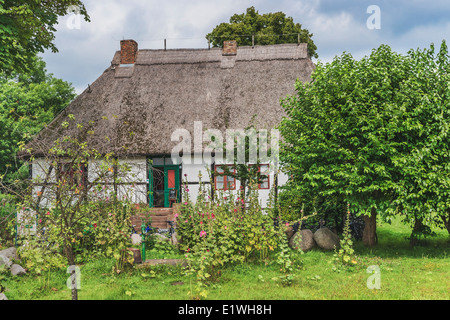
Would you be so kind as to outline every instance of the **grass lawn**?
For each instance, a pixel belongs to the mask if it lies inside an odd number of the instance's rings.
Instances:
[[[283,286],[279,278],[280,274],[275,264],[248,263],[223,270],[221,277],[208,288],[208,299],[215,300],[268,300],[315,300],[319,299],[364,300],[382,299],[389,300],[450,299],[450,243],[447,231],[440,230],[436,237],[428,239],[418,246],[410,248],[408,238],[411,229],[397,221],[390,224],[378,222],[378,232],[379,245],[371,250],[356,242],[354,247],[358,257],[356,266],[349,271],[333,272],[332,265],[333,252],[327,252],[316,249],[299,256],[300,266],[295,274],[295,278],[291,286]],[[112,274],[113,261],[99,260],[81,266],[81,289],[79,293],[79,300],[183,300],[191,298],[187,293],[193,289],[194,277],[186,277],[182,268],[162,266],[130,269],[118,274]],[[70,291],[65,285],[68,275],[65,270],[57,270],[40,276],[30,275],[13,278],[9,276],[3,281],[8,299],[13,300],[43,299],[48,300],[67,300],[71,298]],[[381,278],[381,289],[368,289],[367,280],[371,275],[365,270],[372,265],[378,266]]]

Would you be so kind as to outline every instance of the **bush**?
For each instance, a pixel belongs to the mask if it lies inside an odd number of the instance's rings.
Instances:
[[[177,232],[183,242],[179,246],[185,253],[191,271],[197,275],[198,282],[197,293],[200,297],[206,297],[205,283],[216,279],[220,276],[222,268],[227,265],[246,262],[252,260],[267,261],[271,253],[276,255],[275,263],[280,264],[282,273],[288,274],[292,273],[292,264],[290,260],[290,250],[287,246],[286,225],[275,225],[272,216],[264,213],[259,204],[257,190],[251,188],[247,195],[247,199],[243,199],[229,192],[214,191],[213,199],[206,193],[200,181],[200,188],[198,197],[195,203],[190,200],[187,187],[185,187],[183,197],[186,201],[182,205],[180,214],[177,218]]]
[[[15,228],[15,213],[16,211],[14,197],[9,195],[0,193],[0,247],[6,242],[12,242],[14,237]]]
[[[105,201],[87,202],[80,207],[80,218],[69,233],[75,235],[71,240],[77,263],[86,263],[102,257],[113,258],[116,262],[116,269],[122,269],[126,263],[132,262],[132,253],[126,249],[131,246],[130,234],[132,207],[128,202],[114,201]],[[43,216],[38,217],[38,231],[36,236],[31,235],[21,239],[20,244],[24,245],[19,249],[19,255],[24,261],[28,269],[38,273],[56,267],[64,266],[65,258],[63,250],[64,233],[59,224],[54,224],[49,221],[57,221],[58,212],[49,209]]]

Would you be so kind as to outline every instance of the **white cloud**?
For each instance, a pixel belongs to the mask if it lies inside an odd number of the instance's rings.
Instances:
[[[337,2],[306,0],[283,0],[279,1],[259,0],[238,1],[198,0],[185,1],[177,0],[166,1],[150,0],[110,0],[106,1],[92,0],[83,0],[91,18],[91,23],[81,22],[80,29],[68,29],[66,23],[67,17],[60,18],[55,44],[60,50],[59,54],[44,53],[44,57],[48,70],[60,78],[73,83],[79,93],[97,78],[109,64],[115,51],[119,49],[119,42],[123,37],[138,40],[140,48],[163,48],[163,39],[167,38],[168,48],[207,47],[205,35],[222,22],[227,22],[234,13],[244,13],[247,7],[254,6],[261,13],[282,11],[313,33],[313,39],[318,48],[319,59],[325,62],[331,61],[333,57],[347,51],[357,58],[368,54],[382,43],[391,45],[393,49],[406,52],[409,48],[426,47],[433,41],[437,46],[450,32],[450,23],[434,17],[439,14],[439,6],[428,7],[428,20],[422,17],[421,24],[416,23],[414,17],[419,17],[424,9],[421,3],[403,3],[405,10],[387,2],[381,2],[382,10],[382,19],[381,30],[369,30],[366,25],[367,14],[365,5],[358,3],[359,7],[352,6],[353,1]],[[412,18],[402,17],[402,23],[395,23],[400,11]]]

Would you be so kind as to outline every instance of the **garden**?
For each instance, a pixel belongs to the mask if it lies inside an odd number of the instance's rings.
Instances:
[[[264,213],[257,201],[257,189],[247,195],[247,202],[229,192],[216,191],[214,201],[205,190],[192,202],[185,186],[185,200],[176,219],[179,244],[175,247],[168,239],[149,233],[145,243],[147,259],[180,259],[186,263],[175,265],[157,265],[135,264],[125,249],[132,247],[129,225],[131,215],[138,214],[136,206],[113,200],[95,204],[91,220],[80,223],[80,232],[75,239],[76,264],[79,268],[78,300],[242,300],[381,299],[448,299],[450,263],[448,234],[441,229],[434,227],[435,234],[414,246],[410,245],[410,228],[397,218],[389,222],[378,221],[378,245],[371,249],[355,238],[347,221],[348,214],[346,205],[336,214],[343,225],[334,224],[335,219],[318,212],[308,217],[298,210],[296,220],[292,208],[271,207]],[[27,274],[15,277],[3,268],[0,278],[2,291],[12,300],[67,300],[71,298],[70,276],[65,258],[57,239],[48,234],[47,242],[36,238],[17,251]],[[317,246],[305,252],[298,248],[289,246],[288,228],[299,222],[309,229],[326,218],[331,223],[321,227],[339,230],[340,246],[333,250],[325,250]],[[7,241],[1,242],[7,248]],[[3,217],[7,208],[3,207]]]
[[[287,114],[278,127],[283,138],[280,142],[280,160],[284,173],[290,177],[287,184],[271,190],[268,204],[261,204],[258,199],[259,174],[251,176],[251,168],[235,179],[244,179],[244,188],[236,193],[214,189],[212,180],[206,187],[200,180],[197,197],[192,200],[187,184],[182,187],[182,201],[175,217],[176,244],[149,229],[144,239],[146,259],[177,259],[183,262],[177,265],[136,263],[135,252],[142,252],[142,244],[132,244],[132,217],[150,213],[146,205],[137,205],[124,196],[120,199],[112,192],[119,182],[132,173],[111,154],[102,155],[72,135],[64,134],[46,153],[50,168],[66,168],[53,185],[45,182],[52,174],[50,169],[39,181],[31,183],[28,178],[3,181],[0,201],[0,294],[12,300],[44,299],[159,300],[242,300],[419,299],[448,300],[450,291],[449,224],[450,147],[447,140],[450,121],[449,102],[450,58],[444,41],[439,49],[412,50],[406,55],[399,55],[386,46],[375,48],[370,56],[359,60],[346,53],[327,64],[318,63],[310,83],[296,83],[296,94],[281,101]],[[85,136],[94,134],[95,123],[82,127],[71,115],[60,130],[70,129]],[[103,159],[95,181],[86,181],[82,168],[93,158]],[[36,190],[36,184],[52,188],[51,204],[43,207],[42,200],[48,190]],[[318,239],[319,233],[327,233],[335,245],[323,247]],[[20,212],[31,220],[17,225],[16,215]],[[12,275],[11,265],[21,265],[21,275]],[[37,223],[35,232],[20,227]],[[5,258],[5,250],[16,246],[16,251]],[[25,208],[36,208],[28,217]]]

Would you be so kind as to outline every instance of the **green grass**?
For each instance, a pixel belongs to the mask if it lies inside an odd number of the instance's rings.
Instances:
[[[350,300],[355,299],[362,300],[385,299],[389,300],[450,299],[450,243],[447,231],[439,231],[437,236],[426,240],[416,247],[409,247],[410,229],[399,221],[394,220],[392,224],[378,222],[378,234],[379,244],[373,249],[366,248],[360,243],[355,243],[358,264],[350,270],[338,272],[332,270],[333,252],[327,252],[317,249],[304,254],[298,257],[301,262],[295,273],[295,278],[292,286],[283,286],[279,278],[280,273],[275,264],[269,263],[249,263],[224,269],[218,281],[212,282],[208,290],[208,299],[214,300],[243,299],[269,300],[337,299]],[[79,300],[168,300],[189,299],[188,291],[193,290],[195,280],[193,276],[186,277],[182,268],[161,266],[125,270],[119,274],[112,273],[113,261],[101,260],[81,266],[81,289],[79,293]],[[24,300],[35,299],[58,300],[71,298],[70,291],[65,285],[68,275],[64,269],[41,275],[29,275],[14,278],[7,275],[3,285],[7,288],[6,294],[10,300]],[[372,265],[379,266],[381,274],[381,289],[368,289],[366,283],[369,276],[365,269]],[[161,258],[156,252],[151,258]],[[173,259],[180,255],[170,255]]]

